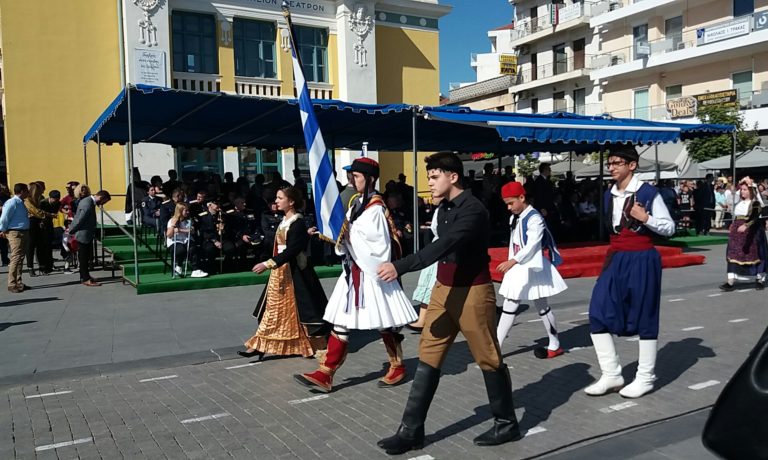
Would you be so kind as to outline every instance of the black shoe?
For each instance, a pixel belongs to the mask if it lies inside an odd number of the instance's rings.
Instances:
[[[423,329],[423,327],[417,327],[413,326],[410,324],[406,324],[406,328],[416,333],[421,333]]]
[[[261,352],[261,351],[256,350],[252,352],[241,351],[237,351],[237,354],[243,357],[250,358],[255,356],[259,356],[258,357],[257,361],[261,361],[263,358],[265,354],[265,352]]]
[[[29,269],[28,275],[31,277],[37,277],[38,275],[38,273],[33,269]]]
[[[489,371],[482,371],[489,399],[491,411],[494,417],[494,425],[487,431],[474,439],[474,444],[480,446],[492,446],[518,440],[522,437],[514,410],[514,405],[512,397],[512,387],[508,369],[506,365],[502,363],[497,370]]]
[[[758,290],[764,290],[765,288],[765,283],[760,281],[756,281],[755,285],[755,289]]]
[[[730,292],[734,290],[735,290],[735,286],[731,284],[727,283],[725,283],[721,285],[720,284],[719,289],[725,292]]]
[[[395,435],[378,441],[377,445],[390,455],[398,455],[416,449],[421,449],[424,444],[424,424],[428,410],[438,385],[440,377],[440,370],[432,367],[425,363],[419,362],[413,381],[404,412],[402,422]]]

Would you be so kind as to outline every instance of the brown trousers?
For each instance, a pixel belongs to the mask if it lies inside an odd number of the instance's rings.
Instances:
[[[496,335],[496,296],[492,283],[468,287],[452,287],[436,282],[432,292],[420,341],[419,360],[437,369],[441,368],[448,351],[459,331],[464,335],[474,359],[482,370],[490,371],[495,370],[501,365],[502,359]]]
[[[10,259],[8,278],[8,288],[14,288],[22,286],[22,279],[23,263],[27,247],[28,232],[24,231],[10,230],[6,233],[9,245]]]

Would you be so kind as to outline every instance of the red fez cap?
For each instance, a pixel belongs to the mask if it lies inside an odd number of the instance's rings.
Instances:
[[[509,198],[523,196],[525,195],[525,190],[523,186],[520,182],[515,181],[511,181],[503,186],[501,192],[502,198]]]
[[[353,172],[357,172],[371,176],[379,178],[379,163],[371,158],[367,157],[361,157],[354,160],[349,170]]]

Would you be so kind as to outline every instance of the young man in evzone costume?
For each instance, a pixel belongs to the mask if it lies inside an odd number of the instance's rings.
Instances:
[[[432,292],[420,341],[419,361],[400,425],[395,435],[379,441],[378,445],[390,455],[398,454],[423,447],[425,435],[424,425],[428,410],[440,380],[440,369],[451,345],[460,331],[464,335],[474,358],[482,371],[494,421],[493,427],[474,439],[476,445],[496,445],[519,439],[521,435],[515,415],[509,371],[503,362],[496,337],[496,294],[490,277],[488,249],[489,217],[484,205],[467,190],[462,189],[463,166],[459,158],[451,152],[439,152],[426,159],[429,184],[433,197],[443,197],[440,205],[438,231],[440,238],[417,253],[391,263],[383,263],[378,272],[381,279],[391,282],[404,273],[421,270],[438,261],[437,279]]]
[[[604,195],[605,218],[611,224],[610,247],[603,271],[598,278],[592,294],[589,310],[591,336],[602,374],[599,380],[583,390],[589,395],[597,396],[618,390],[621,396],[628,398],[638,398],[651,391],[655,380],[654,371],[657,353],[657,339],[659,328],[661,277],[661,258],[652,241],[653,235],[670,236],[675,232],[675,225],[656,187],[642,182],[634,174],[640,158],[634,146],[617,146],[610,150],[606,165],[615,183]],[[637,373],[633,382],[625,386],[612,336],[639,336],[639,352]]]
[[[500,347],[512,327],[522,301],[532,301],[540,316],[549,339],[548,347],[535,348],[534,353],[537,358],[548,359],[564,354],[558,338],[554,315],[546,299],[563,291],[568,288],[556,268],[562,261],[552,236],[542,216],[528,202],[525,190],[520,182],[513,181],[504,185],[501,191],[502,198],[512,214],[510,222],[511,233],[508,260],[498,265],[497,270],[504,274],[499,293],[505,298],[497,330],[497,337]],[[543,249],[548,249],[548,257],[544,256]]]
[[[384,387],[397,385],[404,380],[406,371],[403,363],[401,343],[404,337],[399,331],[405,325],[418,319],[415,311],[397,279],[382,282],[377,275],[377,268],[382,264],[400,256],[399,241],[394,230],[394,225],[382,197],[374,189],[379,176],[379,164],[373,159],[363,157],[355,160],[351,166],[355,186],[360,196],[355,199],[347,212],[347,216],[336,244],[336,252],[344,257],[344,273],[340,277],[328,302],[323,319],[334,326],[328,341],[327,352],[316,371],[293,376],[300,384],[329,393],[333,386],[333,377],[347,356],[349,330],[379,330],[389,359],[389,369],[378,385]]]

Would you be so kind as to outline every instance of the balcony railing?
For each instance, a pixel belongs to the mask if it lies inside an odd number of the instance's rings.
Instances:
[[[173,88],[192,91],[207,92],[221,92],[221,76],[214,74],[193,73],[179,72],[173,72],[172,81],[173,79]]]
[[[533,68],[528,68],[519,72],[518,77],[517,84],[522,84],[556,76],[577,70],[585,69],[589,69],[589,64],[591,60],[589,55],[581,54],[569,58],[560,60]]]
[[[237,94],[258,96],[263,97],[270,97],[277,98],[281,97],[281,80],[237,76],[235,79],[235,87]]]
[[[553,22],[553,18],[551,14],[547,14],[541,16],[522,19],[511,30],[511,40],[518,40],[535,33],[552,28],[557,24]],[[558,21],[560,24],[583,17],[589,17],[594,2],[586,3],[575,3],[559,9],[558,14]]]
[[[669,112],[666,104],[651,105],[608,112],[608,115],[618,118],[640,118],[657,121],[673,120]],[[768,89],[755,91],[746,92],[739,95],[739,110],[750,110],[764,108],[768,107]]]
[[[734,21],[731,20],[681,32],[677,32],[655,40],[638,42],[631,46],[599,54],[593,56],[591,66],[595,69],[604,68],[619,65],[639,59],[661,55],[687,49],[707,46],[712,43],[722,42],[747,34],[737,35],[707,43],[698,36],[698,29],[710,29],[725,25]],[[752,28],[753,21],[750,17],[748,28],[750,34],[755,32]],[[745,17],[740,20],[747,20]]]

